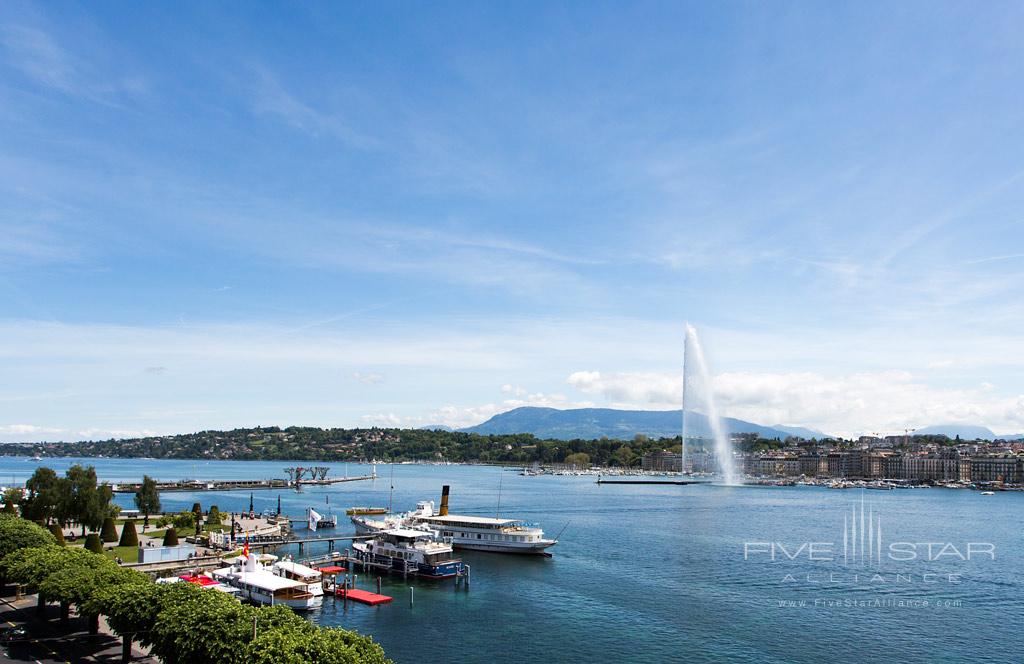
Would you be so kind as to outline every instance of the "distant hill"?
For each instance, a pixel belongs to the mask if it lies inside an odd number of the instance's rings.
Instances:
[[[824,439],[831,437],[824,432],[818,430],[805,427],[776,424],[770,428],[782,431],[794,436],[802,437],[808,439]]]
[[[530,433],[540,438],[569,439],[594,439],[604,437],[630,440],[637,434],[643,434],[653,438],[679,436],[681,428],[682,411],[637,411],[595,408],[561,410],[552,408],[532,407],[521,407],[495,416],[478,425],[462,429],[460,431],[483,434],[501,434]],[[756,433],[765,438],[786,438],[791,432],[731,418],[723,418],[723,424],[729,433]],[[710,429],[706,418],[698,413],[691,413],[688,424],[694,435],[710,436]]]
[[[441,431],[452,432],[456,430],[448,425],[439,424],[433,425],[427,425],[418,427],[419,430],[432,431]]]
[[[945,435],[951,438],[955,438],[959,435],[962,440],[973,440],[978,439],[993,440],[998,437],[988,428],[983,426],[960,424],[940,424],[917,429],[913,435]]]

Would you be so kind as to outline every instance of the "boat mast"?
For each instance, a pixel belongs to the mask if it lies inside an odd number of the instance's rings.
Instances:
[[[388,508],[388,514],[392,514],[392,507],[394,484],[394,462],[392,457],[390,467],[391,465],[390,480],[390,488]]]

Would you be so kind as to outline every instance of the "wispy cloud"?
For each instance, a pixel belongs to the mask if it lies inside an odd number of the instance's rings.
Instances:
[[[316,137],[329,136],[360,150],[369,150],[381,147],[377,140],[355,129],[340,109],[324,110],[317,109],[311,104],[303,101],[284,87],[279,78],[266,69],[257,69],[255,73],[256,79],[253,104],[255,113],[275,117],[293,128]]]
[[[67,95],[106,105],[118,105],[123,95],[137,95],[148,91],[148,81],[138,73],[127,73],[122,63],[116,64],[96,61],[92,52],[69,51],[53,34],[39,27],[17,24],[0,25],[0,40],[8,63],[39,86]]]

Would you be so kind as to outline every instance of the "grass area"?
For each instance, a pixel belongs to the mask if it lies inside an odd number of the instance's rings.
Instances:
[[[158,529],[153,529],[147,530],[144,534],[139,527],[137,531],[140,537],[144,536],[154,538],[162,539],[167,530],[166,528],[157,530]],[[179,537],[183,536],[179,532]]]
[[[117,546],[106,550],[103,552],[108,558],[113,559],[116,557],[120,557],[125,562],[134,563],[138,562],[138,547],[126,547]]]

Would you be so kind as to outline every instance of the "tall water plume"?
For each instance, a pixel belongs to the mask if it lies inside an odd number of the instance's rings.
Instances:
[[[696,329],[687,323],[684,345],[683,395],[682,404],[682,469],[686,469],[688,441],[690,437],[690,417],[693,412],[701,412],[698,408],[698,403],[703,404],[703,412],[711,432],[714,443],[714,451],[723,482],[728,485],[738,484],[730,441],[718,415],[707,365]]]

